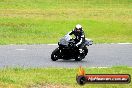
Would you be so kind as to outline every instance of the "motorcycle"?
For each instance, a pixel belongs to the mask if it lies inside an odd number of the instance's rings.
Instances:
[[[80,52],[78,47],[75,46],[75,42],[73,38],[68,34],[66,35],[62,38],[60,40],[58,43],[58,45],[59,47],[54,50],[51,55],[51,60],[54,61],[58,60],[59,59],[69,60],[70,59],[75,59],[75,61],[82,61],[80,60],[84,59],[88,52],[88,50],[87,46],[94,44],[92,43],[94,42],[90,39],[85,38],[85,41],[84,46],[81,52]]]

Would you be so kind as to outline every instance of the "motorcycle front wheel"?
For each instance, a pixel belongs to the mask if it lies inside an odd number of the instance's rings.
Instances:
[[[59,53],[59,48],[57,48],[52,52],[51,56],[51,60],[54,61],[58,60],[59,59],[60,51]]]

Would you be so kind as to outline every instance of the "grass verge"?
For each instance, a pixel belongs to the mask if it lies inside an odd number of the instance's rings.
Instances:
[[[131,83],[129,84],[87,84],[83,86],[81,86],[77,84],[75,79],[78,69],[72,68],[3,68],[5,69],[0,69],[0,87],[3,88],[21,88],[26,87],[24,88],[31,87],[31,88],[34,87],[41,88],[47,86],[47,88],[53,86],[55,86],[59,88],[61,87],[62,88],[131,88],[132,84]],[[128,74],[132,75],[132,69],[131,67],[121,66],[116,67],[106,68],[85,68],[86,72],[86,73],[91,74]]]
[[[115,42],[113,43],[122,42],[132,42],[132,18],[132,1],[130,0],[66,0],[27,0],[0,0],[0,44],[34,44],[53,43],[57,43],[60,37],[61,37],[73,29],[75,25],[79,23],[84,27],[84,32],[85,30],[86,37],[91,38],[96,43],[108,43]]]

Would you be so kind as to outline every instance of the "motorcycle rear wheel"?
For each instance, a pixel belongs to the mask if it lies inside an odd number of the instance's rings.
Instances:
[[[75,58],[75,61],[80,61],[84,58],[80,56],[82,55],[77,55],[79,56]]]

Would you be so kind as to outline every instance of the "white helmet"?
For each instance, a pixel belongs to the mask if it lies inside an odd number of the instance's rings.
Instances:
[[[79,30],[82,31],[82,26],[79,24],[78,23],[75,27],[75,30]]]
[[[82,31],[82,26],[79,24],[78,24],[74,27],[77,29],[81,29]]]

